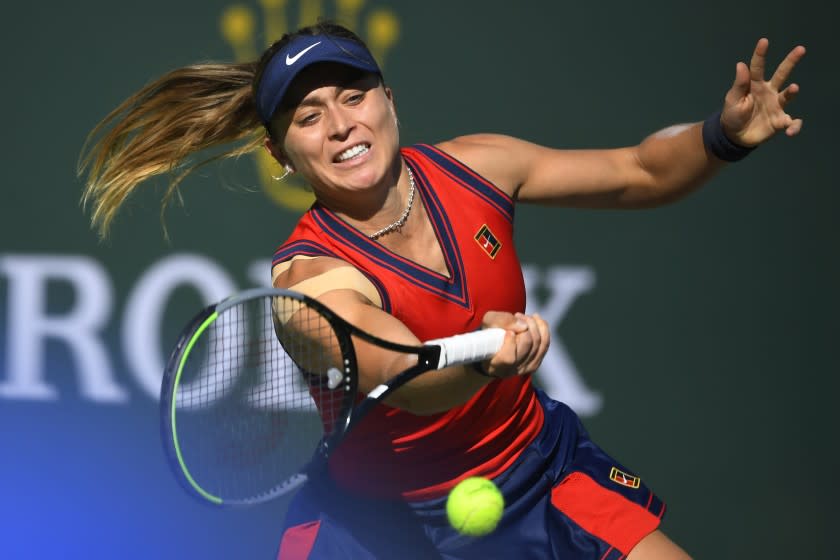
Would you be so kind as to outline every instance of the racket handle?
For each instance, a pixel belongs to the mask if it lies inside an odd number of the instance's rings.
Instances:
[[[501,348],[505,335],[505,329],[497,328],[488,328],[470,333],[426,341],[424,345],[437,345],[441,347],[440,357],[437,367],[439,369],[449,366],[482,361],[490,358]]]

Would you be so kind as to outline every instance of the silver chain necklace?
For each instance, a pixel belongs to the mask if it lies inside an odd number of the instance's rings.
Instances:
[[[406,167],[410,186],[407,205],[401,216],[396,221],[372,234],[368,234],[367,237],[372,240],[375,240],[384,235],[400,228],[404,225],[408,217],[413,204],[415,193],[415,183],[413,175],[410,168]]]

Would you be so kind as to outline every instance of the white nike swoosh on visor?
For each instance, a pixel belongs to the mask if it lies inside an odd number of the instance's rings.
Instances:
[[[296,56],[290,57],[287,53],[286,60],[286,65],[288,66],[292,65],[302,56],[307,52],[313,48],[319,45],[321,43],[320,41],[306,48],[295,55]]]

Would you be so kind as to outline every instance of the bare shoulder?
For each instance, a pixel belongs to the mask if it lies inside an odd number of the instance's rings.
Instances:
[[[328,257],[299,257],[274,265],[272,271],[272,283],[274,287],[287,289],[303,281],[320,275],[330,270],[344,266],[348,266],[348,263],[339,259]]]
[[[482,133],[461,136],[437,144],[438,148],[477,170],[491,162],[497,161],[499,156],[509,151],[517,145],[524,142],[513,137],[499,134]]]
[[[499,134],[482,133],[462,136],[440,143],[437,147],[476,171],[512,197],[526,177],[530,164],[529,160],[536,151],[543,148],[529,142],[510,136]]]
[[[381,308],[382,304],[381,296],[371,280],[355,267],[340,259],[328,257],[297,257],[291,260],[275,265],[272,271],[272,283],[273,287],[293,290],[321,300],[336,295],[332,292],[341,292],[355,300],[361,296],[363,301]]]

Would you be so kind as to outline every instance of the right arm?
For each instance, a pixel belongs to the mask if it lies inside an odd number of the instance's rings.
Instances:
[[[323,303],[343,319],[374,336],[405,345],[418,345],[422,343],[403,323],[377,306],[369,297],[370,292],[353,279],[353,275],[339,275],[348,279],[343,285],[332,283],[327,287],[319,284],[318,278],[341,267],[348,267],[347,263],[333,258],[318,258],[295,261],[283,271],[274,275],[274,286],[303,292]],[[479,374],[468,364],[444,368],[431,375],[421,375],[405,385],[385,399],[386,404],[419,415],[439,413],[464,403],[493,379]],[[483,365],[488,373],[496,378],[535,372],[547,349],[549,340],[547,324],[540,318],[500,312],[490,312],[485,315],[482,327],[500,327],[508,330],[502,347],[493,358]],[[359,374],[359,391],[366,393],[416,363],[417,357],[381,348],[356,337],[354,342]],[[333,280],[340,276],[332,273]]]

